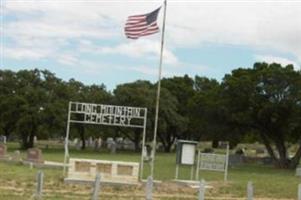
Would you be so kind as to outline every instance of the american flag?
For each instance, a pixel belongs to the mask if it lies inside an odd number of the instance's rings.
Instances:
[[[137,15],[129,16],[125,25],[124,31],[127,38],[133,39],[137,39],[142,36],[145,36],[153,34],[159,32],[159,28],[157,24],[157,18],[161,7],[157,9],[150,13],[142,15]]]

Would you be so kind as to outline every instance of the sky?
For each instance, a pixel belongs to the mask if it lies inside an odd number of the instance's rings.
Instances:
[[[127,17],[131,15],[149,13],[162,5],[164,1],[91,0],[1,0],[1,57],[0,68],[16,71],[22,69],[48,69],[67,82],[71,77],[86,84],[105,84],[109,90],[113,90],[118,84],[130,82],[140,79],[156,82],[158,78],[158,72],[161,32],[153,35],[134,40],[126,39],[123,30]],[[239,67],[252,67],[255,62],[276,62],[284,65],[293,64],[296,70],[300,70],[301,62],[301,0],[272,1],[254,0],[188,0],[184,1],[167,0],[165,40],[163,59],[163,77],[181,76],[187,74],[192,77],[196,75],[209,77],[221,81],[224,75]],[[162,30],[163,9],[161,9],[158,19],[159,26]]]

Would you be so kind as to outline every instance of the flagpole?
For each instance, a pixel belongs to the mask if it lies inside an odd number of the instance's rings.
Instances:
[[[156,106],[155,119],[154,130],[154,134],[152,147],[152,151],[151,172],[151,177],[154,178],[153,173],[154,175],[154,166],[156,147],[157,130],[158,124],[159,105],[160,99],[161,83],[162,65],[163,54],[164,44],[164,38],[165,28],[166,14],[167,0],[165,0],[164,3],[164,11],[163,22],[161,39],[161,43],[160,58],[159,64],[158,83],[156,100]]]

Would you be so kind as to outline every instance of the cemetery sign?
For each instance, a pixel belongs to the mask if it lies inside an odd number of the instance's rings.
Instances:
[[[147,111],[146,108],[134,107],[123,106],[109,105],[99,104],[85,103],[71,102],[70,115],[70,122],[77,123],[97,124],[117,126],[130,127],[144,128],[144,124],[145,116]]]
[[[143,129],[142,144],[142,148],[140,166],[140,178],[142,178],[143,166],[143,158],[144,152],[143,152],[145,144],[146,134],[147,108],[127,106],[108,105],[102,104],[89,103],[77,102],[69,102],[68,115],[65,142],[64,172],[65,175],[66,171],[66,165],[69,158],[69,148],[68,146],[69,142],[70,124],[73,123],[89,124],[102,125],[115,126],[128,127],[139,128]]]

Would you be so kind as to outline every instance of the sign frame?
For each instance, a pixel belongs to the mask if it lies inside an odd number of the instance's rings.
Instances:
[[[229,143],[227,143],[226,152],[226,154],[222,154],[206,153],[202,153],[200,152],[202,151],[198,150],[197,160],[196,175],[196,180],[199,180],[199,171],[202,170],[206,170],[220,172],[224,172],[224,181],[227,181],[228,176],[228,172],[229,154]],[[215,168],[209,168],[210,164],[212,165],[216,164],[217,165],[219,164],[214,163],[214,160],[216,160],[216,158],[223,158],[224,160],[223,166],[224,165],[223,169],[219,168],[217,170],[216,166]],[[201,163],[205,161],[206,161],[206,159],[202,159],[202,156],[205,157],[209,158],[210,162],[211,161],[207,166],[206,163]]]
[[[176,159],[176,164],[175,179],[178,180],[179,174],[179,166],[182,165],[191,166],[191,177],[190,177],[192,180],[194,168],[195,163],[195,159],[197,147],[198,142],[194,141],[184,140],[177,140]],[[184,150],[186,149],[191,152],[192,152],[193,155],[191,155],[190,159],[188,159],[184,158],[188,155],[184,155],[185,151]],[[190,149],[187,147],[191,147],[192,149],[188,150]]]
[[[65,143],[64,147],[65,149],[64,164],[63,174],[66,175],[66,165],[70,158],[69,151],[69,143],[70,127],[70,123],[90,124],[112,126],[113,126],[139,128],[143,129],[142,146],[141,158],[140,163],[140,179],[142,179],[143,171],[144,159],[143,159],[146,134],[147,112],[147,108],[142,107],[124,106],[101,104],[78,102],[74,102],[70,101],[68,108],[68,115],[66,131]]]

